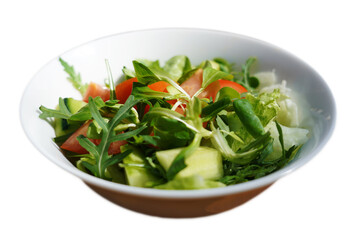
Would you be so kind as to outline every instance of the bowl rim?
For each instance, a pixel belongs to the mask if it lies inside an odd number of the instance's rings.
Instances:
[[[329,140],[333,133],[336,123],[336,104],[332,93],[325,81],[311,66],[293,54],[277,46],[259,39],[236,33],[212,29],[194,28],[152,28],[150,29],[145,29],[122,32],[105,36],[83,43],[66,51],[58,56],[61,56],[78,48],[108,38],[131,34],[150,32],[190,31],[208,33],[218,35],[223,35],[247,40],[261,44],[278,51],[288,56],[300,64],[304,66],[315,75],[326,89],[330,97],[332,110],[332,119],[329,130],[326,132],[316,148],[312,150],[309,154],[277,171],[261,178],[242,183],[220,188],[203,189],[195,190],[164,190],[149,188],[143,188],[130,186],[112,182],[92,176],[79,170],[73,166],[65,163],[53,156],[46,153],[40,144],[36,143],[32,138],[24,123],[26,121],[23,109],[26,94],[37,75],[44,69],[54,61],[58,59],[58,57],[53,58],[47,63],[33,76],[24,89],[20,103],[20,121],[23,129],[27,137],[39,152],[55,164],[64,170],[78,177],[85,182],[103,188],[121,193],[152,198],[185,199],[216,197],[226,196],[248,191],[270,185],[279,179],[300,168],[316,156],[323,148]]]

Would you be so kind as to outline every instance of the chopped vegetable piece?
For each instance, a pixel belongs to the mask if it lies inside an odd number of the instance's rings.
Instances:
[[[94,98],[99,96],[103,101],[106,101],[110,99],[110,90],[101,86],[98,84],[94,83],[90,83],[84,95],[83,100],[84,102],[88,102],[89,97],[90,97]]]
[[[135,82],[137,82],[137,80],[136,78],[132,78],[127,80],[117,85],[115,90],[116,92],[116,96],[120,103],[124,104],[130,95],[132,91],[134,81]]]

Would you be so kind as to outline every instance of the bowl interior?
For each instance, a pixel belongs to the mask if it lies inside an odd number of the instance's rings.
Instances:
[[[114,78],[120,77],[123,66],[132,67],[132,60],[141,58],[146,59],[159,59],[161,63],[175,55],[187,55],[193,64],[197,64],[206,59],[211,59],[215,57],[222,57],[238,65],[245,62],[248,57],[255,55],[258,59],[258,71],[275,70],[279,79],[286,79],[289,87],[297,91],[308,102],[314,123],[312,127],[312,136],[310,140],[302,149],[296,158],[286,167],[266,177],[233,187],[237,192],[249,188],[263,186],[302,165],[309,160],[319,151],[329,138],[334,127],[335,119],[335,105],[331,93],[326,84],[318,74],[306,64],[292,55],[276,47],[261,41],[240,35],[216,31],[193,29],[160,29],[125,33],[106,37],[85,44],[75,48],[61,55],[61,57],[75,67],[76,71],[80,72],[83,81],[88,82],[92,81],[102,83],[107,76],[104,59],[109,60]],[[63,168],[92,183],[122,190],[130,187],[124,186],[114,186],[120,184],[103,183],[107,181],[88,176],[77,170],[62,154],[51,140],[54,136],[54,131],[48,123],[38,118],[38,109],[40,105],[52,108],[57,105],[59,97],[68,97],[81,98],[79,94],[66,79],[66,75],[56,57],[43,67],[33,78],[26,89],[23,96],[20,109],[22,125],[31,142],[48,158]],[[210,191],[223,191],[215,188]],[[150,189],[143,189],[135,191],[147,191]],[[170,195],[172,191],[167,191]]]

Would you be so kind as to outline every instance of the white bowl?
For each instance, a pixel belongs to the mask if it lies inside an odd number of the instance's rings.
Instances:
[[[80,72],[84,81],[103,82],[107,75],[103,59],[109,59],[114,77],[120,76],[122,67],[127,66],[132,67],[132,59],[159,59],[163,62],[175,55],[187,55],[193,63],[197,64],[206,59],[211,59],[215,57],[222,57],[239,65],[251,56],[256,56],[258,60],[258,71],[275,69],[279,79],[286,79],[290,87],[294,89],[306,99],[311,107],[310,111],[314,120],[311,139],[305,144],[295,159],[282,169],[259,179],[223,188],[196,190],[163,190],[139,188],[115,183],[94,177],[79,170],[68,161],[53,142],[54,131],[50,125],[38,117],[38,109],[40,105],[55,107],[59,97],[68,97],[81,98],[79,94],[66,79],[66,75],[58,61],[57,57],[44,66],[33,78],[28,85],[23,95],[21,103],[20,116],[25,133],[37,149],[50,160],[65,170],[77,176],[97,192],[109,200],[127,208],[147,214],[170,217],[193,217],[213,214],[227,210],[237,206],[254,197],[280,178],[300,167],[313,158],[324,146],[332,134],[335,124],[335,104],[332,94],[325,82],[310,66],[291,54],[271,44],[252,38],[232,33],[218,31],[198,29],[156,29],[123,33],[98,39],[77,47],[60,55]]]

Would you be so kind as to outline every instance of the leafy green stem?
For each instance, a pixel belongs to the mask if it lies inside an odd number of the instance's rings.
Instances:
[[[64,68],[64,71],[69,75],[67,79],[73,84],[74,88],[75,88],[82,94],[80,95],[84,95],[87,89],[87,84],[83,84],[81,78],[80,74],[75,72],[75,70],[73,66],[71,66],[61,58],[59,58],[59,60],[61,64]]]
[[[105,59],[106,68],[107,68],[108,77],[110,88],[110,100],[116,100],[116,98],[115,87],[113,78],[112,73],[108,59]]]

